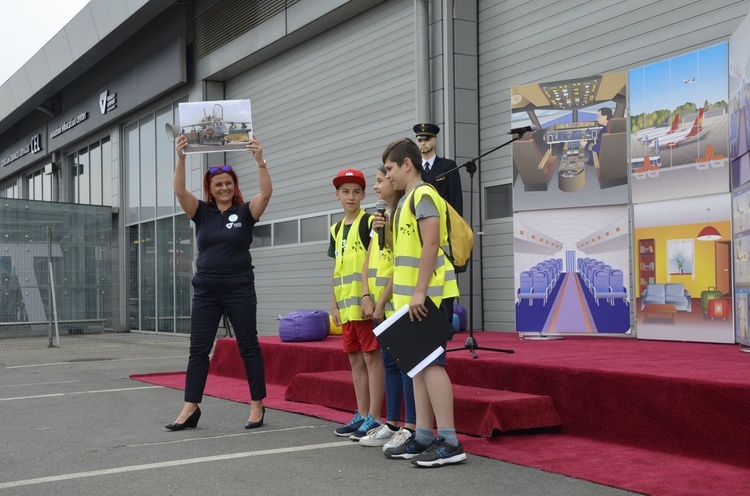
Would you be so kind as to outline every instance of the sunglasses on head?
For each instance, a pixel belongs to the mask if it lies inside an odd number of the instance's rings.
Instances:
[[[224,172],[228,172],[233,171],[231,167],[227,165],[222,165],[224,166],[219,166],[211,167],[209,170],[209,175],[213,175]]]

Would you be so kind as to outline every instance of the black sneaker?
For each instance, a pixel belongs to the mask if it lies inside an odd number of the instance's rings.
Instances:
[[[391,459],[403,459],[407,460],[419,455],[429,447],[418,442],[413,438],[411,438],[403,444],[394,448],[388,448],[384,450],[385,457]]]
[[[467,458],[462,446],[459,442],[458,447],[447,443],[442,436],[438,436],[433,441],[421,454],[411,457],[411,464],[421,467],[436,467],[449,464],[454,464],[462,462]]]

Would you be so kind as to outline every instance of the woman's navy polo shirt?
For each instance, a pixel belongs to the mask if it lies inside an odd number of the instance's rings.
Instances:
[[[198,253],[196,264],[197,272],[221,275],[227,275],[253,270],[252,260],[249,248],[253,238],[253,227],[257,221],[253,218],[249,208],[249,202],[242,205],[233,205],[225,212],[220,212],[217,207],[199,200],[199,206],[192,220],[195,224]]]

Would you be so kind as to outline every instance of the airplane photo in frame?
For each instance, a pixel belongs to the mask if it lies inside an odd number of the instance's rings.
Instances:
[[[188,145],[184,150],[186,154],[237,151],[244,151],[252,135],[251,100],[234,100],[191,102],[179,103],[180,131],[188,140]]]

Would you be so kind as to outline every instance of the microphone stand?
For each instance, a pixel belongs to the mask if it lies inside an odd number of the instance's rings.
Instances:
[[[450,352],[462,350],[469,350],[474,359],[479,358],[474,350],[479,350],[508,353],[514,353],[514,349],[504,349],[478,346],[473,334],[473,255],[469,258],[469,282],[470,286],[469,297],[469,335],[463,347],[448,349],[445,351]],[[523,136],[524,132],[520,132],[510,140],[494,148],[463,164],[441,174],[435,178],[438,179],[462,168],[466,169],[470,176],[470,220],[469,224],[473,227],[474,205],[473,201],[474,189],[474,175],[477,170],[476,161],[487,155],[496,151],[506,146],[519,139]]]
[[[226,313],[224,313],[222,319],[222,326],[225,330],[225,337],[233,337],[233,336],[230,323],[228,317]]]

